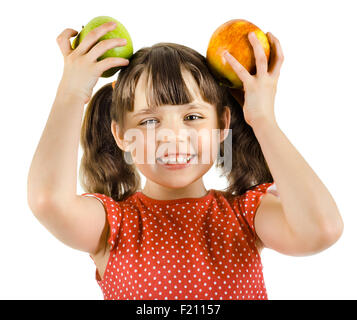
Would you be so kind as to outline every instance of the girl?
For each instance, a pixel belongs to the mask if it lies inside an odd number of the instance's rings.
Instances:
[[[274,100],[283,54],[278,40],[268,32],[272,53],[269,68],[263,50],[253,33],[248,35],[256,58],[257,73],[252,75],[227,53],[224,58],[244,84],[244,93],[218,85],[201,54],[185,46],[172,43],[160,43],[137,51],[130,59],[108,58],[98,62],[97,58],[112,47],[125,45],[125,39],[97,40],[116,26],[107,22],[89,33],[75,50],[71,49],[70,38],[78,33],[67,28],[56,38],[64,57],[64,71],[50,115],[32,162],[28,179],[28,202],[37,219],[57,238],[73,248],[88,252],[96,265],[96,279],[107,299],[267,299],[260,254],[264,246],[291,256],[311,255],[327,248],[337,241],[343,231],[343,223],[335,202],[327,189],[280,129],[274,115]],[[225,157],[215,165],[227,179],[229,185],[225,190],[205,189],[203,177],[222,152]],[[107,69],[121,66],[117,81],[105,85],[91,98],[93,88],[101,74]],[[80,167],[80,182],[86,193],[77,196],[77,154],[79,141],[84,151]],[[129,145],[131,134],[135,136],[135,151]],[[142,190],[139,171],[147,178]],[[84,104],[88,104],[82,124]],[[212,146],[212,152],[205,149]]]

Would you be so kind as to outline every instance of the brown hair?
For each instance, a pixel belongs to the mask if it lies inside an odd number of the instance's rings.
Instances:
[[[251,127],[245,122],[242,108],[229,92],[227,87],[219,85],[208,66],[205,57],[196,51],[183,45],[165,42],[156,44],[151,47],[145,47],[137,51],[130,59],[129,65],[121,67],[115,86],[114,91],[110,82],[96,92],[90,101],[86,109],[81,130],[80,144],[83,150],[83,156],[81,160],[79,177],[82,188],[88,193],[101,193],[111,197],[117,201],[123,200],[142,188],[140,176],[134,164],[128,164],[124,157],[124,152],[117,146],[111,131],[111,121],[115,120],[119,127],[121,138],[123,134],[122,129],[126,113],[134,110],[134,99],[136,85],[141,74],[145,71],[149,78],[146,95],[149,106],[154,107],[166,104],[175,105],[188,104],[193,100],[186,86],[181,72],[183,67],[191,73],[198,85],[202,98],[207,102],[215,106],[220,129],[224,128],[221,116],[225,106],[229,106],[231,113],[231,118],[229,134],[232,142],[231,149],[224,150],[224,140],[220,146],[220,154],[227,153],[223,157],[231,156],[232,167],[229,171],[225,171],[224,161],[216,162],[216,168],[221,170],[220,176],[226,176],[229,186],[223,191],[228,195],[239,195],[259,184],[267,182],[274,182],[258,142]]]

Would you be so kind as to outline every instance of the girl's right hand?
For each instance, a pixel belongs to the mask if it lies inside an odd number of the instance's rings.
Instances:
[[[124,58],[108,57],[98,62],[97,59],[108,50],[115,47],[126,45],[126,39],[120,38],[107,39],[98,42],[99,38],[103,36],[110,31],[115,29],[117,25],[110,22],[103,24],[89,32],[80,44],[73,50],[69,39],[79,33],[75,30],[67,28],[57,37],[57,42],[64,57],[64,68],[62,77],[60,87],[65,93],[83,99],[83,103],[88,103],[92,95],[93,89],[99,78],[103,72],[113,67],[124,66],[129,65],[129,60]]]

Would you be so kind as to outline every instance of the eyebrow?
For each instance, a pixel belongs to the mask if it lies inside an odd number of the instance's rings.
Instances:
[[[155,114],[157,109],[153,108],[146,108],[134,114],[133,117],[134,117],[145,114]],[[187,104],[183,106],[188,110],[202,108],[207,109],[210,108],[206,105],[202,104],[199,105],[195,104]]]

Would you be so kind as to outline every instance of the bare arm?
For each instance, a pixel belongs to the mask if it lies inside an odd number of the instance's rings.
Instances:
[[[90,99],[93,88],[101,74],[106,70],[114,66],[127,64],[126,59],[116,58],[107,58],[97,63],[97,58],[113,46],[123,45],[123,39],[112,39],[99,42],[90,50],[97,40],[114,27],[108,24],[104,24],[90,32],[75,50],[71,50],[69,38],[77,32],[71,29],[64,30],[57,39],[59,45],[64,56],[65,64],[63,75],[47,122],[36,150],[29,170],[27,190],[29,206],[39,221],[56,237],[71,247],[92,253],[98,250],[101,236],[106,225],[105,211],[103,205],[95,198],[77,196],[77,163],[81,124],[85,105]]]
[[[76,195],[77,181],[77,163],[80,129],[84,106],[82,99],[65,92],[59,87],[56,98],[54,102],[46,125],[43,132],[32,161],[28,177],[28,203],[36,218],[59,240],[71,247],[94,254],[100,250],[105,241],[102,234],[108,227],[103,206],[94,198],[80,197]]]
[[[265,196],[257,210],[255,225],[257,233],[265,245],[286,254],[297,255],[313,254],[329,247],[341,236],[343,228],[343,222],[335,201],[327,189],[315,173],[291,143],[275,122],[262,121],[253,126],[254,131],[259,142],[279,192],[280,200],[270,194]]]
[[[242,96],[231,92],[242,106],[246,122],[251,126],[260,145],[263,153],[279,192],[280,200],[271,195],[265,195],[256,211],[255,224],[256,233],[265,246],[286,254],[297,255],[313,254],[329,247],[341,236],[343,229],[343,222],[335,201],[320,179],[287,138],[277,125],[274,112],[274,103],[280,69],[284,59],[279,40],[269,32],[267,33],[272,50],[269,65],[259,39],[252,32],[247,36],[253,47],[256,63],[257,74],[253,76],[229,53],[225,57],[244,85],[244,101],[241,100]]]
[[[46,124],[32,161],[28,176],[28,201],[32,209],[33,208],[45,201],[54,200],[63,202],[72,198],[76,195],[77,183],[77,164],[78,150],[80,135],[80,130],[84,107],[83,99],[62,90],[59,85],[56,97],[51,110]],[[52,197],[60,197],[56,200]]]

